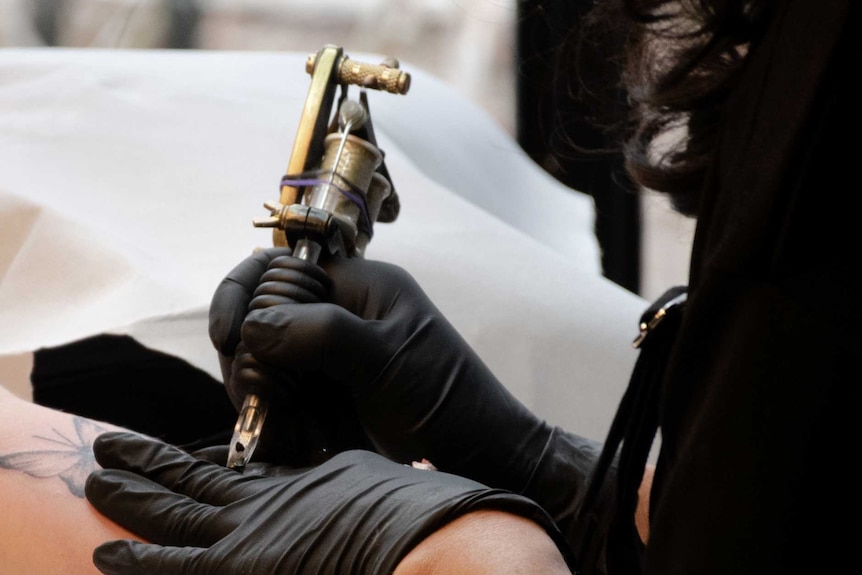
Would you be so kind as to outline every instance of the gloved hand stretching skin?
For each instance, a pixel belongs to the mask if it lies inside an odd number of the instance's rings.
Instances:
[[[257,359],[272,369],[303,374],[305,385],[314,386],[318,378],[339,382],[352,396],[362,426],[378,451],[402,463],[427,458],[442,471],[463,475],[487,485],[525,494],[547,509],[566,533],[575,541],[573,518],[577,503],[600,451],[599,443],[565,433],[538,418],[507,391],[429,299],[409,274],[394,265],[357,258],[331,258],[321,263],[329,279],[318,281],[329,288],[325,303],[310,302],[300,305],[277,305],[245,313],[254,293],[267,293],[266,283],[259,289],[263,257],[278,257],[272,261],[295,270],[308,269],[309,264],[285,255],[283,250],[268,250],[237,265],[215,293],[210,314],[210,336],[223,356],[231,356],[240,338]],[[241,381],[233,378],[225,383],[236,398],[248,391],[237,387]]]
[[[97,461],[104,469],[91,473],[86,485],[86,497],[101,512],[152,543],[117,541],[100,545],[94,552],[94,564],[105,574],[197,574],[242,573],[340,575],[377,575],[390,573],[417,544],[452,521],[478,510],[498,510],[524,517],[543,527],[549,537],[564,549],[562,538],[545,512],[528,499],[449,474],[414,469],[366,451],[345,451],[319,466],[305,469],[253,465],[243,474],[194,457],[172,446],[131,433],[111,433],[100,436],[93,445]],[[559,566],[563,559],[550,544]]]

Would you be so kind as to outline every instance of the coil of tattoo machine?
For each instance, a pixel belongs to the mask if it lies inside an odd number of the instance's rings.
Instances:
[[[350,59],[339,46],[328,45],[309,57],[305,66],[311,80],[286,173],[282,180],[279,200],[264,202],[270,216],[253,220],[255,227],[273,227],[273,246],[290,246],[293,256],[316,263],[323,252],[361,258],[372,236],[375,222],[393,222],[399,213],[399,201],[385,164],[384,153],[378,148],[369,110],[368,89],[406,95],[410,86],[410,75],[400,70],[397,60],[387,59],[379,64],[368,64]],[[252,456],[259,441],[268,406],[267,399],[256,394],[250,394],[244,399],[229,448],[228,467],[242,471]],[[359,99],[348,99],[349,86],[359,87]],[[265,378],[262,368],[257,375]]]

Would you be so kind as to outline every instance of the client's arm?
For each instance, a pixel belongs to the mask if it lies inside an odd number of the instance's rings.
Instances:
[[[97,512],[84,497],[84,484],[91,471],[99,467],[93,456],[92,443],[98,434],[117,427],[39,406],[14,396],[0,385],[0,490],[5,510],[0,515],[0,565],[10,573],[52,573],[99,574],[92,560],[93,548],[107,541],[122,539],[143,540]],[[396,575],[432,575],[438,573],[533,573],[537,567],[544,573],[569,573],[564,560],[545,531],[531,520],[502,511],[484,510],[467,514],[441,528],[407,554],[396,570]]]
[[[96,508],[153,543],[140,545],[117,540],[98,547],[93,557],[105,575],[146,575],[157,572],[174,574],[251,572],[258,573],[372,574],[423,575],[566,573],[567,544],[549,516],[529,499],[450,474],[420,470],[394,462],[372,452],[355,450],[339,453],[318,466],[299,469],[252,463],[243,475],[212,462],[199,460],[172,446],[137,435],[112,433],[100,436],[93,445],[96,459],[105,468],[89,475],[85,495]]]
[[[0,378],[0,496],[3,502],[3,511],[0,515],[0,564],[4,573],[50,573],[99,574],[92,562],[92,550],[104,541],[120,538],[138,538],[101,515],[84,498],[84,483],[89,472],[97,467],[92,454],[91,444],[96,435],[113,427],[101,423],[42,407],[18,398],[4,388]]]
[[[559,551],[543,529],[536,523],[523,517],[499,511],[489,510],[472,512],[453,521],[432,534],[415,547],[399,564],[393,575],[531,575],[537,573],[545,575],[567,575],[571,573]]]

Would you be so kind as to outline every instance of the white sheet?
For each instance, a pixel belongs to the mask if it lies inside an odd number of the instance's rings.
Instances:
[[[270,232],[251,227],[251,218],[266,215],[261,202],[276,198],[308,85],[304,54],[43,49],[0,49],[0,356],[10,357],[102,332],[129,333],[152,348],[172,353],[219,376],[206,334],[206,310],[214,287],[226,272],[255,247],[270,244]],[[406,97],[370,92],[373,123],[403,207],[397,222],[378,225],[367,255],[407,267],[496,373],[527,404],[552,421],[586,434],[602,436],[636,357],[629,346],[644,301],[600,277],[598,250],[592,230],[592,204],[586,196],[563,188],[530,161],[501,129],[456,91],[406,63],[414,81]]]

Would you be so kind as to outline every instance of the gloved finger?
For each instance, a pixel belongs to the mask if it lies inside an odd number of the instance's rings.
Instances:
[[[360,258],[347,258],[335,256],[321,261],[321,265],[332,281],[329,301],[360,315],[365,319],[381,319],[388,316],[400,302],[410,303],[407,307],[414,311],[413,302],[420,301],[430,306],[430,302],[419,285],[409,272],[398,266],[393,264]]]
[[[360,378],[378,373],[393,351],[392,346],[398,343],[392,338],[388,338],[383,322],[366,321],[340,306],[326,303],[316,304],[278,306],[250,312],[242,328],[242,339],[249,352],[262,363],[284,369],[307,370],[319,371],[328,377],[343,382],[350,376]]]
[[[248,309],[259,309],[276,305],[291,303],[311,303],[323,301],[326,297],[331,281],[324,271],[319,267],[311,262],[288,256],[281,256],[273,258],[269,265],[267,270],[260,278],[260,283],[255,290]]]
[[[108,541],[97,547],[93,553],[93,563],[104,575],[150,575],[154,574],[165,575],[193,575],[197,573],[206,573],[207,569],[203,565],[207,549],[192,547],[166,547],[127,540]]]
[[[95,470],[89,475],[85,485],[85,493],[91,504],[104,515],[149,541],[161,544],[189,546],[211,546],[225,536],[235,527],[228,518],[216,518],[219,508],[197,502],[187,496],[176,493],[152,481],[131,472],[112,470]]]
[[[239,341],[240,327],[246,315],[255,290],[260,283],[260,279],[267,269],[271,260],[280,256],[288,255],[292,252],[287,248],[270,248],[255,253],[241,262],[221,281],[212,298],[209,313],[209,334],[212,342],[218,352],[227,356],[233,355],[233,351]]]
[[[245,397],[251,393],[271,398],[279,393],[278,384],[282,379],[282,374],[278,373],[273,367],[261,363],[248,349],[245,342],[241,341],[236,349],[236,355],[232,360],[230,377],[226,382],[226,390],[230,399],[239,412],[241,408]]]
[[[187,496],[201,503],[217,506],[224,506],[241,497],[241,476],[234,471],[207,461],[197,459],[178,448],[153,439],[127,432],[108,432],[97,437],[93,444],[93,450],[97,461],[103,468],[129,471],[147,478],[174,492]]]
[[[197,449],[191,452],[191,455],[196,458],[214,463],[221,466],[226,466],[229,449],[227,445],[214,445]]]

